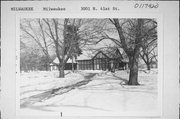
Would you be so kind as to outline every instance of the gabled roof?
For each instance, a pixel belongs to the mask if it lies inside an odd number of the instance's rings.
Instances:
[[[124,51],[120,51],[123,50],[118,48],[116,49],[115,49],[109,52],[104,53],[103,51],[98,51],[92,58],[92,53],[90,54],[86,53],[88,52],[84,52],[79,56],[77,56],[77,59],[74,59],[73,62],[76,63],[76,61],[85,60],[90,60],[95,58],[99,55],[102,55],[99,57],[103,57],[103,56],[109,59],[111,59],[118,58],[122,60],[120,61],[127,62],[128,62],[128,58],[122,57],[125,56],[120,53]],[[58,58],[56,57],[53,62],[58,64],[59,62]],[[69,58],[67,62],[68,63],[72,63],[72,59]],[[53,63],[49,64],[52,65],[52,64]]]
[[[120,51],[120,49],[116,48],[111,49],[113,48],[106,50],[105,49],[104,54],[105,54],[110,58],[114,59],[112,58],[118,58],[123,59],[123,57]]]
[[[101,54],[107,58],[110,58],[108,56],[101,51],[100,51],[97,53],[96,54],[92,59],[96,58],[99,54]]]
[[[122,55],[117,47],[116,51],[115,49],[112,54],[110,55],[112,55],[111,58],[118,58],[123,59]]]

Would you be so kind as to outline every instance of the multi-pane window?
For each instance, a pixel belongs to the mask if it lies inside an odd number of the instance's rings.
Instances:
[[[98,70],[107,70],[109,68],[110,64],[109,60],[110,62],[110,59],[108,57],[101,52],[97,54],[96,57],[92,58],[94,59],[88,60],[82,60],[78,61],[78,69],[83,70],[93,70],[91,69]],[[117,68],[119,67],[119,61],[117,61],[117,59],[112,60],[114,61],[114,65],[116,69]]]

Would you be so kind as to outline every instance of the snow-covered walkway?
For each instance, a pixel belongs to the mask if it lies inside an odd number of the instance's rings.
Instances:
[[[137,86],[131,86],[125,85],[127,81],[128,77],[128,73],[125,71],[118,71],[114,74],[109,72],[101,71],[102,72],[96,71],[86,71],[78,73],[70,74],[68,79],[68,74],[62,83],[62,79],[55,80],[55,78],[53,82],[47,81],[49,83],[44,83],[40,82],[38,86],[45,85],[51,85],[50,87],[46,86],[47,91],[37,93],[36,95],[30,95],[22,96],[25,89],[20,93],[22,93],[21,98],[21,107],[22,112],[29,112],[33,113],[46,112],[62,112],[64,116],[76,116],[80,115],[85,116],[90,116],[94,115],[95,116],[104,114],[104,116],[117,115],[123,112],[135,111],[139,112],[143,111],[148,112],[156,112],[158,103],[157,98],[157,72],[153,73],[149,73],[141,72],[139,74],[139,81],[141,85]],[[60,80],[61,84],[57,82]],[[28,88],[26,86],[26,93]],[[66,80],[72,80],[71,82]],[[66,84],[64,81],[67,81]],[[54,85],[56,85],[54,89]]]
[[[61,95],[65,93],[67,93],[72,90],[81,86],[84,85],[88,84],[91,80],[92,82],[91,78],[98,73],[88,73],[85,75],[81,74],[84,76],[84,80],[78,82],[78,81],[74,83],[64,86],[50,89],[41,93],[34,95],[32,95],[32,96],[21,99],[21,107],[28,107],[28,106],[33,104],[37,102],[41,102],[45,100],[49,99],[57,95]]]

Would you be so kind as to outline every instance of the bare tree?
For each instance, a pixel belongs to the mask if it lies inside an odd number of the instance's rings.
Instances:
[[[151,68],[151,64],[154,62],[158,63],[157,62],[157,57],[156,59],[157,55],[157,43],[158,42],[154,41],[153,45],[148,44],[148,43],[142,46],[142,49],[140,55],[147,67],[147,70],[150,70]]]
[[[47,62],[52,63],[58,67],[59,71],[59,77],[64,77],[64,68],[66,63],[69,58],[73,59],[74,56],[76,58],[80,53],[81,55],[81,49],[87,45],[90,45],[94,43],[94,39],[98,39],[98,34],[103,31],[101,30],[100,32],[100,29],[97,24],[97,22],[99,23],[103,23],[98,20],[94,19],[67,19],[69,18],[61,19],[51,19],[46,18],[42,19],[22,19],[21,22],[22,39],[30,39],[37,44],[40,49],[41,47],[41,49],[47,60]],[[51,57],[51,52],[55,52],[56,56],[58,59],[59,63],[53,63],[53,59]],[[91,27],[89,27],[93,25],[95,26]]]
[[[75,39],[77,39],[76,31],[70,30],[70,28],[72,28],[72,30],[75,25],[75,22],[71,22],[70,19],[51,19],[45,18],[47,19],[23,19],[23,22],[21,22],[21,29],[23,33],[22,34],[26,36],[28,38],[33,40],[39,46],[46,57],[49,63],[53,61],[53,60],[51,57],[50,52],[52,52],[54,50],[57,57],[59,61],[59,63],[52,63],[57,66],[59,70],[59,77],[64,77],[64,70],[65,64],[70,57],[75,46]]]
[[[21,38],[20,36],[21,40],[20,42],[21,46],[21,53],[27,48],[29,48],[25,51],[28,52],[30,48],[31,49],[35,49],[33,50],[37,49],[42,51],[41,55],[45,55],[43,57],[45,56],[46,64],[47,62],[46,67],[50,61],[51,63],[49,52],[48,45],[52,45],[46,43],[50,41],[48,40],[47,42],[47,39],[44,32],[45,31],[41,20],[39,19],[21,19],[21,25],[20,23],[21,31]],[[28,54],[24,53],[26,55],[27,55],[29,54],[27,53]],[[26,56],[28,57],[30,56]],[[47,67],[46,68],[47,70]]]
[[[151,67],[150,66],[154,61],[157,62],[157,57],[156,59],[157,55],[157,22],[152,20],[149,20],[147,25],[148,27],[152,27],[154,29],[149,30],[148,28],[144,28],[143,33],[144,31],[147,35],[144,38],[143,42],[142,43],[141,51],[140,55],[143,60],[145,63],[147,67],[147,70],[150,70]]]
[[[116,30],[119,37],[120,38],[116,38],[112,37],[106,33],[105,32],[103,36],[97,43],[105,39],[109,39],[113,41],[116,45],[122,48],[127,55],[129,60],[129,67],[130,71],[128,85],[139,85],[138,80],[138,64],[140,52],[144,42],[147,42],[147,37],[157,37],[157,33],[155,32],[152,34],[149,33],[155,29],[156,29],[157,25],[147,25],[151,22],[156,22],[152,19],[118,19],[114,18],[116,19],[109,19],[112,24],[114,25],[115,29]]]

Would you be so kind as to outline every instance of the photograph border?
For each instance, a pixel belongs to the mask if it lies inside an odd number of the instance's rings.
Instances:
[[[163,100],[163,90],[164,68],[163,66],[164,62],[164,58],[163,53],[164,55],[164,50],[163,45],[164,47],[163,36],[163,15],[159,13],[160,14],[155,13],[151,13],[145,14],[147,13],[142,14],[132,13],[98,13],[92,13],[92,12],[84,14],[80,13],[55,13],[39,13],[35,12],[37,13],[17,13],[16,16],[16,115],[19,116],[58,116],[59,118],[60,113],[56,112],[49,112],[51,113],[46,112],[41,114],[40,113],[36,114],[37,113],[29,114],[25,114],[25,112],[20,112],[20,106],[19,108],[20,102],[20,90],[19,92],[20,83],[19,78],[20,80],[20,19],[23,18],[98,18],[96,19],[101,18],[156,18],[157,20],[158,25],[157,29],[158,33],[158,79],[157,77],[158,83],[158,112],[141,112],[137,111],[129,112],[129,111],[124,113],[120,112],[122,114],[118,115],[113,115],[116,116],[120,116],[120,117],[124,116],[133,117],[131,116],[140,117],[161,117],[163,114],[162,110],[163,108],[163,104],[162,106]],[[93,116],[97,116],[95,115],[90,115]],[[64,117],[68,117],[70,116],[66,116]]]

